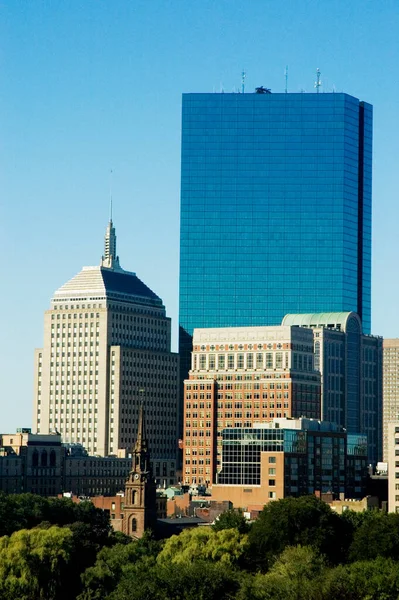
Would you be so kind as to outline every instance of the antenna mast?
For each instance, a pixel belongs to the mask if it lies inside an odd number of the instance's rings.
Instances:
[[[319,93],[319,89],[322,83],[320,79],[321,73],[319,68],[317,68],[316,71],[316,81],[314,85],[315,89],[316,87],[316,91],[317,95]]]
[[[288,93],[288,64],[285,69],[285,93]]]
[[[109,186],[110,204],[110,222],[112,222],[112,184],[112,179],[113,171],[114,170],[110,169],[110,182]]]
[[[242,76],[242,92],[244,95],[245,87],[245,83],[246,73],[243,69],[241,76]]]

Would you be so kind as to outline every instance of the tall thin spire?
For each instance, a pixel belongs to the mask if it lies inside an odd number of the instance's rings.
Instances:
[[[110,173],[110,222],[112,225],[112,211],[113,207],[112,202],[112,183],[113,171],[111,168]]]
[[[144,389],[140,390],[141,401],[139,411],[137,438],[133,450],[132,463],[132,467],[125,485],[125,499],[123,524],[123,532],[135,538],[140,538],[146,529],[150,529],[154,530],[156,526],[157,515],[156,506],[156,484],[153,476],[146,436],[144,406],[143,400],[144,394]]]
[[[115,229],[111,219],[108,224],[105,236],[104,245],[104,259],[116,259],[116,236]]]
[[[145,423],[144,402],[143,404],[143,400],[140,405],[139,413],[138,426],[137,436],[135,445],[134,450],[135,453],[139,453],[148,452],[148,448],[146,432]]]
[[[110,216],[108,225],[106,231],[104,241],[104,254],[102,257],[101,266],[108,268],[115,269],[120,269],[119,258],[116,253],[116,236],[115,229],[113,225],[112,215],[113,209],[112,197],[111,188],[111,183],[110,186]]]
[[[137,436],[133,450],[132,469],[131,473],[151,473],[149,450],[147,440],[145,422],[144,403],[141,401],[139,412]]]

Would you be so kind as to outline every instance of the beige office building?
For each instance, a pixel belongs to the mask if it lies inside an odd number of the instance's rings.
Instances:
[[[383,461],[388,462],[388,422],[399,422],[399,338],[395,339],[384,339],[383,344]]]
[[[34,427],[38,433],[60,432],[64,442],[81,443],[92,456],[122,455],[132,449],[137,429],[140,402],[145,402],[149,438],[154,474],[159,484],[170,484],[175,476],[177,451],[178,377],[178,354],[170,352],[171,338],[171,323],[161,299],[133,273],[121,269],[116,252],[116,238],[114,226],[110,220],[105,237],[105,253],[99,266],[83,268],[77,275],[55,292],[44,318],[44,346],[35,352]]]

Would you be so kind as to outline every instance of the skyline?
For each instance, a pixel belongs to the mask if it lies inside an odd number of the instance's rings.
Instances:
[[[142,2],[122,2],[116,6],[103,2],[69,3],[68,7],[30,6],[18,1],[0,7],[0,59],[2,68],[0,110],[1,209],[3,217],[0,230],[5,256],[1,312],[0,396],[3,402],[2,431],[31,425],[33,389],[34,348],[43,345],[43,312],[49,308],[52,293],[86,266],[99,264],[103,250],[103,237],[108,220],[109,172],[113,170],[114,219],[122,268],[133,272],[161,297],[173,322],[173,350],[177,347],[181,94],[187,92],[233,91],[241,86],[241,70],[246,70],[246,93],[260,85],[284,92],[284,69],[288,65],[288,91],[313,93],[317,67],[321,69],[322,91],[343,91],[374,105],[373,205],[372,333],[391,337],[399,336],[395,302],[399,281],[394,281],[398,251],[395,160],[399,153],[399,123],[393,100],[399,96],[399,82],[393,78],[399,56],[399,6],[391,0],[376,8],[356,0],[349,6],[343,3],[308,2],[299,9],[295,2],[269,3],[201,3],[187,10],[182,2],[157,4],[156,10]]]

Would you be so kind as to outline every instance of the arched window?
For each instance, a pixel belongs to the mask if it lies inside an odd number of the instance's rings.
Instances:
[[[43,450],[41,454],[41,466],[47,466],[47,451],[45,450]]]
[[[56,465],[56,455],[54,450],[51,450],[50,455],[50,465],[51,467],[55,467]]]
[[[133,490],[132,493],[132,503],[133,505],[136,504],[137,500],[137,491]]]
[[[33,467],[37,467],[39,462],[39,454],[37,450],[35,449],[33,453],[32,460],[32,465]]]
[[[132,528],[132,532],[136,532],[137,530],[137,522],[136,518],[133,518],[131,522]]]

